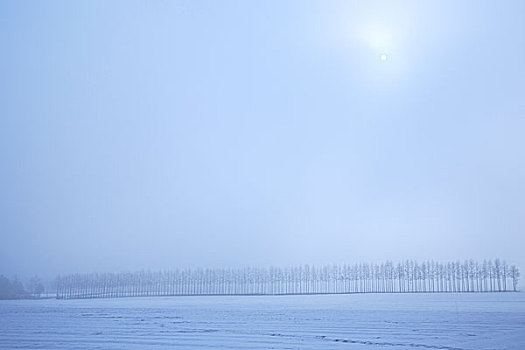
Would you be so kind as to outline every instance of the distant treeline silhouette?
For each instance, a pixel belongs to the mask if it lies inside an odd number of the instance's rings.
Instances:
[[[495,292],[516,291],[520,271],[514,266],[510,266],[499,259],[480,262],[472,261],[440,263],[429,261],[421,263],[409,260],[395,264],[390,261],[379,264],[331,265],[316,267],[307,265],[287,268],[262,268],[220,269],[216,268],[198,269],[179,269],[172,271],[160,271],[156,272],[144,271],[132,273],[105,273],[75,274],[56,277],[57,299],[86,298],[101,298],[143,296],[221,295],[271,295],[304,294],[369,293],[466,292]]]
[[[5,275],[0,275],[0,299],[26,299],[39,298],[44,291],[44,287],[40,280],[37,276],[32,277],[29,281],[28,286],[28,290],[25,289],[23,284],[16,277],[11,280],[4,276]]]

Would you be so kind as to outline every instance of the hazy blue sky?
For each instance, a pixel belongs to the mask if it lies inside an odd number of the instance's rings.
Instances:
[[[525,1],[451,1],[151,1],[1,1],[0,8],[0,274],[52,278],[58,273],[150,269],[198,266],[283,265],[395,260],[409,258],[438,260],[500,257],[525,269]]]

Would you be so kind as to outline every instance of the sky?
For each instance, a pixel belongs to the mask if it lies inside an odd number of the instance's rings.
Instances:
[[[64,273],[207,267],[273,266],[394,261],[410,259],[439,261],[500,258],[525,269],[525,1],[24,1],[1,1],[0,7],[0,274],[27,278],[35,274],[48,279]]]

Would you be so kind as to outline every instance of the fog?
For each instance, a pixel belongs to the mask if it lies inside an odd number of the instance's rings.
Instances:
[[[31,2],[3,1],[0,5],[0,274],[28,278],[35,274],[49,280],[62,273],[203,267],[272,266],[367,262],[409,259],[444,261],[498,257],[525,270],[525,88],[525,3],[521,1],[349,2],[262,1],[258,2],[214,1]]]

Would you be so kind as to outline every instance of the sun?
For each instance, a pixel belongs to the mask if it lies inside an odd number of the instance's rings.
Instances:
[[[386,54],[382,54],[380,57],[381,61],[386,61],[388,58]]]

